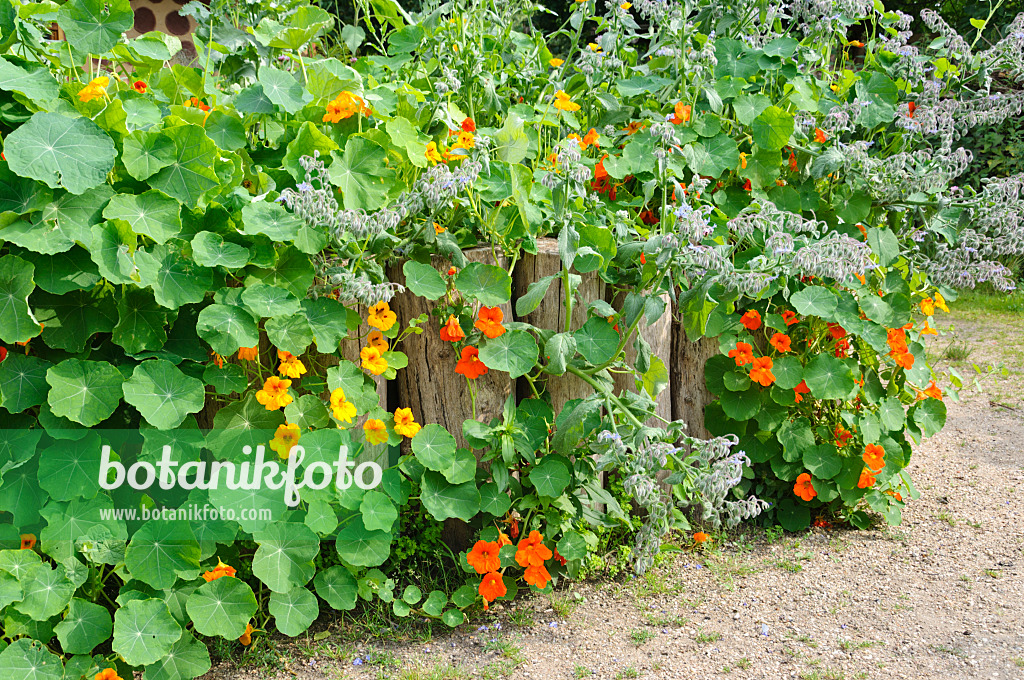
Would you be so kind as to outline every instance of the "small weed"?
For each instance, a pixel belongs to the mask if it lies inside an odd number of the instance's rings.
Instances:
[[[570,595],[566,596],[554,597],[550,598],[550,604],[556,615],[560,618],[567,618],[579,607],[579,601]]]
[[[680,615],[670,617],[658,615],[651,613],[646,613],[644,617],[647,624],[654,627],[666,627],[670,626],[677,627],[681,627],[689,623],[689,619]]]
[[[742,657],[742,658],[735,662],[735,666],[743,670],[747,670],[752,666],[752,662],[746,657]]]
[[[1015,664],[1014,665],[1020,668],[1024,668],[1024,657],[1014,657],[1011,661]]]
[[[935,517],[937,519],[945,522],[951,527],[956,527],[956,520],[947,511],[943,511],[936,514]]]
[[[483,646],[484,651],[499,653],[503,657],[517,663],[523,663],[526,659],[521,649],[518,645],[511,641],[502,637],[490,639]]]
[[[453,666],[450,663],[444,662],[429,668],[417,667],[404,668],[397,676],[397,680],[467,680],[472,677],[471,673],[459,667]]]
[[[593,675],[593,671],[581,665],[575,665],[573,671],[573,678],[578,680]]]
[[[840,642],[840,646],[844,651],[848,651],[856,649],[867,649],[883,643],[876,641],[862,641],[844,640]]]
[[[773,561],[772,565],[778,568],[794,573],[798,573],[804,570],[802,566],[791,560],[787,560],[786,559]]]
[[[987,569],[983,571],[986,575],[994,579],[1001,578],[1001,573],[999,570],[991,569]]]
[[[765,535],[769,544],[774,544],[783,536],[784,532],[783,526],[777,525],[765,528]]]
[[[973,352],[973,348],[967,343],[962,341],[958,341],[954,339],[947,346],[940,355],[940,359],[944,359],[953,362],[962,361],[966,361]]]
[[[629,637],[635,646],[639,647],[658,636],[657,634],[651,631],[644,629],[638,629],[640,628],[632,630]]]
[[[722,638],[722,634],[714,631],[708,632],[700,631],[695,638],[695,641],[700,644],[703,644],[715,642]]]
[[[618,672],[615,677],[615,680],[622,680],[635,678],[639,677],[639,673],[634,667],[630,666]]]
[[[967,654],[966,651],[958,647],[949,647],[945,645],[930,645],[930,648],[935,652],[948,654],[962,658],[966,658]]]
[[[637,597],[650,597],[667,594],[675,590],[675,586],[669,581],[665,573],[660,571],[648,571],[641,580],[638,581],[635,593]]]
[[[510,614],[509,619],[514,626],[521,627],[532,627],[536,623],[530,610],[523,608],[513,609]]]

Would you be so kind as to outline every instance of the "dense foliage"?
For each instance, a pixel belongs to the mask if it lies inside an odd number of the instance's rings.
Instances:
[[[133,17],[127,0],[71,0],[65,4],[0,0],[0,408],[0,512],[0,608],[4,629],[0,664],[14,680],[129,676],[134,668],[148,680],[194,678],[210,667],[203,636],[250,642],[257,629],[299,635],[321,611],[382,600],[394,614],[462,624],[468,610],[577,575],[611,526],[636,533],[628,557],[639,572],[651,566],[669,529],[688,526],[680,508],[693,505],[709,527],[761,516],[796,531],[825,516],[867,526],[876,512],[893,525],[915,491],[905,471],[912,443],[941,429],[946,411],[921,340],[956,287],[1013,284],[1000,259],[1024,252],[1020,174],[966,189],[953,185],[971,158],[957,143],[969,127],[1021,114],[1022,97],[990,93],[991,77],[1023,78],[1024,14],[986,51],[970,45],[932,13],[923,19],[941,36],[925,48],[908,45],[910,18],[871,2],[723,3],[576,3],[566,24],[548,36],[523,29],[536,7],[520,2],[431,6],[415,17],[385,0],[359,5],[352,25],[334,27],[330,14],[305,4],[187,6],[199,22],[196,64],[173,64],[179,41],[158,33],[124,39]],[[128,489],[102,480],[101,444],[110,444],[115,463],[156,462],[169,445],[176,465],[243,460],[242,446],[261,447],[301,474],[330,465],[340,448],[385,466],[378,487],[307,488],[293,507],[274,489]],[[402,404],[381,403],[377,381],[395,378],[427,335],[453,345],[459,360],[430,368],[463,376],[472,414],[487,373],[512,387],[500,413],[449,431]],[[668,315],[690,341],[713,337],[722,351],[706,365],[708,440],[654,415],[669,372],[641,332]],[[241,518],[111,519],[108,510],[209,505],[257,511]],[[512,276],[545,236],[556,239],[560,268],[512,299]],[[409,564],[453,545],[445,565],[462,567],[457,584],[423,593]],[[538,327],[524,320],[542,304],[563,306],[560,327]],[[591,388],[560,404],[549,387],[569,378]],[[476,543],[441,542],[443,525],[468,527]],[[400,319],[400,300],[423,301],[430,312]],[[615,389],[615,374],[634,376],[636,391]],[[588,297],[583,282],[600,280],[608,294]],[[55,20],[68,41],[44,39]]]

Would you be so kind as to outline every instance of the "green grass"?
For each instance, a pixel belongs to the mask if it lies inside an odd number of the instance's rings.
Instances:
[[[644,629],[634,629],[630,634],[630,638],[634,645],[639,647],[658,636],[657,634],[651,631]]]
[[[983,312],[1005,314],[1009,313],[1016,314],[1024,312],[1024,290],[1020,290],[1007,294],[993,291],[977,290],[962,290],[957,300],[949,304],[951,311],[955,313],[969,313]]]
[[[639,677],[639,673],[634,667],[630,666],[617,673],[614,680],[622,680],[635,678]]]
[[[722,634],[714,631],[708,632],[700,631],[695,638],[695,641],[700,644],[705,644],[715,642],[722,638]]]
[[[574,666],[573,673],[573,678],[579,680],[593,675],[593,671],[586,667],[578,664]]]

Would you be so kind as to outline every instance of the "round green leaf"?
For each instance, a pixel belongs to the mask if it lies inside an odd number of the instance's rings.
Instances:
[[[5,675],[8,680],[64,680],[64,669],[59,656],[53,655],[45,645],[36,640],[28,638],[22,638],[15,641],[0,653],[0,668],[4,669]],[[8,634],[15,634],[8,629]]]
[[[39,460],[38,479],[40,487],[54,499],[60,501],[67,501],[77,497],[93,498],[99,490],[101,439],[94,431],[79,440],[58,440],[43,450]]]
[[[338,535],[336,541],[336,549],[339,555],[346,563],[356,567],[363,566],[369,567],[381,565],[390,554],[392,534],[381,531],[371,531],[365,528],[362,522],[361,515],[357,515]]]
[[[265,323],[265,328],[268,338],[272,344],[280,350],[287,351],[296,356],[302,355],[313,341],[313,334],[305,315],[301,313],[284,316],[274,316]]]
[[[209,671],[211,667],[209,652],[206,645],[196,640],[190,632],[186,630],[164,658],[146,668],[142,680],[190,680],[198,677]]]
[[[468,522],[479,512],[481,498],[476,484],[472,481],[457,485],[449,483],[441,474],[429,470],[424,472],[421,482],[421,502],[434,519],[441,521],[450,518],[458,518]]]
[[[196,233],[191,242],[194,258],[197,264],[206,267],[216,267],[221,266],[231,269],[238,269],[245,266],[250,260],[250,249],[225,240],[221,235],[206,231]]]
[[[810,511],[808,507],[804,505],[799,505],[788,499],[780,501],[776,514],[776,518],[779,523],[786,531],[797,532],[805,530],[810,524]]]
[[[791,295],[790,300],[798,314],[805,316],[815,316],[830,319],[835,312],[838,304],[836,295],[823,286],[809,286]]]
[[[71,0],[60,8],[57,15],[57,22],[65,33],[67,41],[77,49],[85,53],[100,55],[114,47],[120,40],[123,34],[133,27],[134,16],[128,0]]]
[[[148,179],[151,187],[177,199],[190,208],[196,208],[205,193],[220,186],[221,182],[214,169],[221,152],[208,136],[203,128],[197,125],[186,124],[164,129],[160,136],[170,141],[170,146],[165,148],[161,142],[161,167]]]
[[[4,150],[10,169],[19,175],[42,181],[52,188],[63,187],[74,194],[80,194],[105,182],[117,156],[113,140],[89,118],[73,118],[57,113],[37,112],[25,123],[17,127],[4,141]],[[128,0],[118,0],[126,5]]]
[[[124,659],[127,664],[136,666],[152,664],[165,657],[182,635],[182,629],[172,616],[165,601],[157,599],[141,599],[128,602],[115,612],[113,631],[112,649]]]
[[[252,565],[253,574],[267,585],[270,590],[283,593],[304,585],[314,576],[315,568],[312,561],[319,551],[319,538],[304,524],[278,522],[253,535],[259,546],[253,558]]]
[[[368,139],[352,135],[346,142],[344,153],[339,155],[337,151],[331,153],[332,161],[329,171],[331,183],[341,189],[345,210],[374,210],[380,208],[387,202],[389,194],[397,184],[394,171],[387,166],[385,149]]]
[[[133,577],[157,589],[165,589],[171,587],[179,577],[194,578],[199,573],[200,548],[188,523],[183,521],[150,520],[144,524],[134,533],[125,553],[125,565]]]
[[[33,280],[34,270],[33,265],[18,257],[11,255],[0,257],[0,341],[5,343],[26,342],[40,333],[41,327],[29,310],[28,297],[35,287]]]
[[[481,502],[480,507],[481,511],[497,517],[504,516],[508,511],[511,505],[511,500],[506,492],[500,491],[496,483],[492,482],[487,482],[480,487]]]
[[[459,272],[455,279],[456,288],[465,296],[478,300],[484,305],[493,307],[508,302],[511,297],[511,288],[512,280],[508,273],[502,268],[494,265],[472,262]]]
[[[161,349],[167,340],[167,331],[176,315],[157,303],[151,291],[144,289],[127,287],[118,303],[118,320],[113,329],[112,340],[123,348],[129,354],[137,354],[147,351],[155,351]]]
[[[456,439],[443,426],[431,423],[424,426],[412,440],[411,448],[418,461],[426,468],[439,472],[445,472],[453,467],[456,457]]]
[[[756,117],[751,125],[751,133],[754,142],[758,147],[768,150],[780,150],[789,143],[790,137],[793,133],[795,128],[794,116],[778,106],[769,106]]]
[[[242,347],[253,347],[259,343],[259,329],[255,320],[250,313],[239,307],[232,305],[211,304],[204,308],[198,316],[196,330],[200,338],[209,343],[213,351],[223,356],[230,356]]]
[[[334,566],[318,572],[314,580],[314,584],[317,594],[322,598],[335,610],[350,610],[355,607],[358,587],[355,579],[347,569],[341,566]]]
[[[842,399],[847,397],[855,386],[853,371],[849,365],[841,360],[829,354],[822,353],[814,357],[807,365],[804,370],[804,379],[813,396],[818,399]]]
[[[305,631],[318,616],[319,610],[316,596],[305,588],[297,587],[285,593],[275,592],[271,594],[269,605],[269,612],[275,619],[275,623],[279,632],[290,637],[294,637]]]
[[[462,624],[466,619],[465,615],[461,610],[455,609],[449,609],[443,613],[442,619],[447,626],[454,628]]]
[[[556,547],[560,555],[567,560],[583,559],[587,553],[587,545],[585,539],[580,534],[570,531],[565,534],[558,542]]]
[[[436,617],[441,616],[444,607],[447,603],[447,597],[443,591],[435,590],[429,594],[427,599],[424,603],[422,608],[428,615]]]
[[[390,532],[398,515],[398,511],[388,496],[382,492],[371,490],[364,495],[360,508],[365,528],[372,531],[376,530]]]
[[[192,260],[185,258],[181,252],[166,246],[156,245],[148,251],[140,249],[134,253],[141,284],[153,289],[156,301],[161,305],[170,309],[177,309],[182,305],[200,302],[204,299],[213,284],[213,271],[196,265]]]
[[[946,409],[945,405],[941,400],[933,398],[929,398],[917,403],[913,410],[913,420],[921,429],[922,434],[927,437],[933,436],[942,429],[946,420]]]
[[[68,359],[47,370],[46,379],[51,388],[48,397],[48,402],[54,415],[64,417],[88,427],[94,426],[109,417],[115,410],[123,395],[122,387],[123,377],[117,369],[108,363],[96,361],[82,361],[75,359]]]
[[[742,392],[732,392],[727,390],[720,395],[721,408],[729,418],[740,421],[749,420],[757,414],[761,407],[760,387],[752,384],[748,389]]]
[[[126,194],[118,194],[112,197],[103,211],[103,217],[107,219],[118,219],[126,221],[136,233],[146,235],[158,243],[162,244],[177,235],[181,229],[180,202],[159,191],[151,190],[138,195]]]
[[[416,585],[410,585],[405,588],[401,599],[410,605],[416,605],[422,598],[422,592]]]
[[[251,235],[264,234],[275,241],[290,241],[294,240],[303,224],[302,220],[290,212],[280,203],[261,201],[248,203],[242,208],[243,226],[244,232]]]
[[[203,408],[205,401],[205,389],[202,381],[186,375],[170,362],[163,360],[149,360],[136,366],[131,378],[125,382],[123,388],[125,401],[135,406],[151,425],[160,429],[170,429],[179,426],[188,414],[198,412]]]
[[[274,286],[267,285],[263,283],[255,283],[244,288],[241,294],[242,301],[257,318],[290,315],[299,313],[301,308],[299,300],[292,295],[288,290]]]
[[[591,364],[600,365],[612,359],[620,341],[620,337],[613,325],[603,318],[591,317],[581,328],[573,333],[579,353]]]
[[[405,284],[414,294],[432,300],[437,300],[446,292],[447,288],[445,281],[433,266],[409,260],[403,266],[403,272],[405,276]]]
[[[547,497],[555,498],[561,495],[572,479],[571,468],[565,458],[558,454],[550,454],[543,456],[540,462],[531,469],[528,475],[528,479],[533,485],[539,495]]]
[[[302,109],[305,104],[312,101],[313,95],[306,91],[292,73],[280,70],[268,65],[263,65],[259,70],[258,81],[263,87],[264,93],[269,100],[283,109],[286,113],[293,114]]]
[[[780,356],[773,359],[773,364],[772,371],[776,378],[775,385],[781,389],[789,390],[795,388],[804,378],[803,374],[804,370],[799,358],[794,356]]]
[[[830,444],[822,444],[804,449],[803,462],[806,468],[812,473],[815,478],[824,480],[833,478],[842,470],[843,461],[834,445]]]
[[[330,421],[326,406],[320,398],[310,394],[301,396],[290,404],[285,407],[286,422],[297,424],[302,431],[326,427]]]
[[[44,255],[36,253],[25,253],[24,258],[34,265],[35,271],[34,278],[37,286],[47,292],[60,295],[73,290],[87,290],[95,286],[100,280],[97,267],[85,249],[77,246],[68,251],[51,255]]]
[[[59,569],[53,569],[47,564],[35,564],[27,569],[20,579],[24,594],[22,601],[14,605],[15,609],[37,621],[44,621],[60,612],[68,605],[76,588]]]
[[[201,585],[187,600],[186,609],[195,626],[195,630],[205,636],[219,636],[232,640],[236,639],[244,633],[248,624],[257,611],[257,602],[252,590],[247,584],[233,577],[225,576]]]
[[[42,404],[46,399],[49,388],[46,378],[46,372],[53,365],[49,362],[30,355],[19,354],[11,352],[4,361],[0,363],[0,405],[10,413],[19,413],[30,407]]]
[[[109,611],[104,607],[79,598],[72,598],[68,610],[63,620],[54,629],[65,653],[72,654],[89,654],[98,645],[110,637],[112,632],[112,620]]]
[[[539,355],[539,349],[536,341],[530,333],[520,330],[508,330],[496,338],[485,341],[480,348],[479,358],[489,369],[503,371],[509,373],[512,379],[525,375],[535,366]]]

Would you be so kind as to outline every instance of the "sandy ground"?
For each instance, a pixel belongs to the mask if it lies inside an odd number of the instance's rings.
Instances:
[[[641,579],[580,583],[551,597],[529,597],[451,633],[435,633],[431,639],[401,642],[345,641],[341,633],[284,647],[274,668],[220,664],[207,677],[211,680],[296,677],[311,680],[338,678],[457,679],[476,677],[550,680],[568,678],[800,678],[806,680],[996,678],[1024,678],[1024,407],[1023,346],[1017,345],[1024,317],[1000,316],[999,320],[956,317],[955,339],[970,349],[969,359],[953,363],[967,376],[972,364],[1009,366],[1010,376],[994,376],[956,403],[948,399],[948,424],[940,434],[918,446],[908,468],[922,497],[907,507],[901,527],[864,531],[817,529],[802,535],[769,536],[753,528],[707,550],[682,553]],[[931,349],[940,354],[951,337],[933,341]]]

